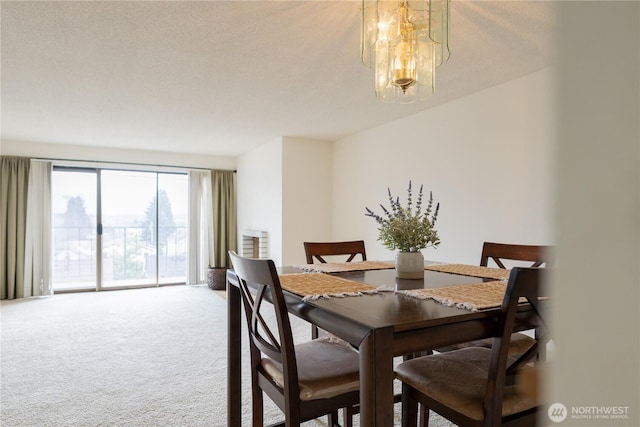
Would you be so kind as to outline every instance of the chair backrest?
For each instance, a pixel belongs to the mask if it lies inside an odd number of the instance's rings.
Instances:
[[[533,263],[529,267],[552,267],[554,263],[554,246],[542,245],[529,245],[509,244],[488,242],[484,242],[482,252],[480,266],[488,266],[489,258],[500,268],[505,269],[504,260],[529,262]]]
[[[334,242],[304,242],[306,258],[308,264],[313,264],[315,257],[320,263],[324,263],[328,262],[322,256],[332,256],[347,255],[346,263],[354,260],[357,255],[361,255],[362,261],[366,261],[366,254],[364,240],[358,240],[356,241]]]
[[[489,365],[487,387],[484,404],[485,416],[498,420],[495,425],[499,425],[502,413],[503,389],[505,385],[513,385],[517,371],[534,358],[540,348],[546,345],[549,339],[548,327],[541,309],[540,298],[544,296],[543,287],[544,275],[547,269],[539,268],[514,267],[510,274],[504,298],[501,306],[499,320],[491,350],[491,357]],[[530,304],[531,310],[530,320],[536,327],[536,342],[533,347],[514,361],[508,357],[510,340],[514,330],[516,313],[519,304],[525,301]],[[494,425],[491,420],[484,425]]]
[[[275,265],[271,259],[253,259],[241,257],[233,251],[228,251],[236,275],[237,275],[249,331],[251,362],[252,370],[260,368],[262,353],[283,366],[284,382],[284,393],[287,399],[298,399],[300,394],[298,379],[293,337],[284,296]],[[274,312],[277,327],[272,327],[273,322],[267,313],[270,309]]]

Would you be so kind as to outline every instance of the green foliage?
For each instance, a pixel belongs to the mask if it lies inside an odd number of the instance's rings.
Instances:
[[[149,203],[145,212],[145,219],[142,223],[143,231],[143,240],[155,245],[155,237],[156,221],[159,225],[158,230],[158,245],[161,252],[165,251],[168,239],[175,231],[175,225],[172,210],[172,206],[169,198],[165,190],[161,189],[158,193]]]
[[[146,277],[144,269],[144,261],[143,248],[138,238],[137,234],[134,230],[130,230],[123,238],[119,245],[114,246],[113,259],[113,275],[115,280],[121,280],[142,279]]]
[[[78,237],[87,238],[92,238],[95,234],[96,230],[92,223],[91,217],[86,212],[84,199],[80,196],[69,197],[67,201],[67,207],[64,216],[64,227],[77,230]]]
[[[439,203],[433,208],[433,198],[430,192],[426,210],[422,211],[423,191],[423,186],[421,185],[415,207],[412,207],[412,189],[411,180],[409,183],[407,201],[407,206],[403,208],[398,197],[394,198],[388,188],[388,194],[390,209],[385,208],[382,204],[380,206],[385,214],[381,217],[365,206],[365,215],[374,218],[379,225],[379,236],[378,240],[382,242],[386,248],[403,252],[417,252],[428,247],[437,247],[440,242],[437,232],[434,227],[439,211]]]

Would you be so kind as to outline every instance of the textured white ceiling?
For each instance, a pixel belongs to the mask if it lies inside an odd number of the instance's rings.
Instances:
[[[1,1],[1,99],[2,139],[143,149],[234,156],[282,136],[291,136],[333,140],[412,114],[538,70],[550,65],[553,58],[554,3],[545,1],[451,1],[451,59],[437,70],[435,95],[427,102],[404,105],[379,103],[373,93],[373,72],[361,64],[359,56],[360,1],[200,1],[28,2]]]

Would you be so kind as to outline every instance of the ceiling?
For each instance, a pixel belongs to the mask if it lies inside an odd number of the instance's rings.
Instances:
[[[283,136],[334,140],[422,111],[547,67],[553,59],[552,41],[555,4],[545,1],[451,1],[451,60],[437,69],[435,94],[427,101],[408,105],[384,104],[376,100],[373,90],[373,71],[363,66],[359,59],[360,1],[117,1],[37,2],[1,1],[1,123],[3,140],[40,142],[234,156]]]

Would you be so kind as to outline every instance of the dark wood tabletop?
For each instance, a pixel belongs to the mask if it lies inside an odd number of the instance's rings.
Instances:
[[[304,302],[300,296],[285,292],[290,313],[317,325],[321,328],[347,341],[360,350],[361,425],[372,426],[393,426],[393,357],[491,336],[496,327],[497,308],[477,311],[445,306],[432,300],[412,298],[395,292],[382,292],[374,294],[341,298],[321,298]],[[229,311],[228,334],[228,426],[240,426],[241,402],[240,396],[241,308],[236,275],[230,270],[228,274],[227,294]],[[377,286],[384,286],[396,290],[443,287],[483,282],[481,278],[425,270],[424,279],[412,280],[395,278],[395,269],[334,273],[340,277]],[[527,308],[523,307],[519,315],[519,329],[530,329],[533,325],[528,321]],[[282,273],[301,272],[295,268],[284,267],[278,270]]]

